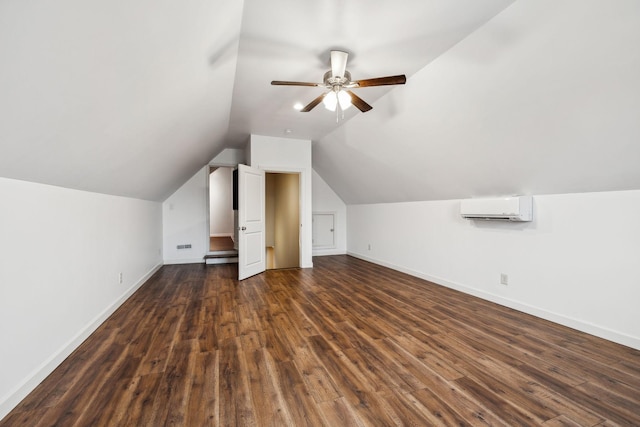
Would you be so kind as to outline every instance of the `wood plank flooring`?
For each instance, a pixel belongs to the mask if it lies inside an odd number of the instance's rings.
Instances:
[[[0,426],[383,426],[464,426],[587,426],[640,425],[640,352],[347,256],[315,257],[313,270],[273,270],[238,283],[236,265],[180,265],[163,267],[31,394],[0,422]]]

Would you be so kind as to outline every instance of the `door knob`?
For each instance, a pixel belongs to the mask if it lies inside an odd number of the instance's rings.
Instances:
[[[241,226],[241,231],[245,231],[246,229],[246,228],[244,225],[242,228]]]

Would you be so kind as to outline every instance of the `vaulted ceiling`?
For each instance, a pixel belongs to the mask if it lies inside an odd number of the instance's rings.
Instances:
[[[5,0],[0,3],[0,176],[104,193],[162,201],[224,148],[243,147],[250,134],[312,139],[315,169],[347,203],[429,200],[514,193],[551,193],[640,189],[640,3],[635,0],[482,0],[404,0],[400,2],[319,0],[187,0],[180,2],[141,0],[86,1],[82,0]],[[351,109],[336,123],[336,114],[319,107],[306,114],[292,109],[295,102],[307,103],[323,92],[319,88],[270,86],[270,80],[320,81],[329,64],[329,50],[342,47],[351,53],[347,68],[356,80],[403,73],[409,78],[405,86],[358,89],[358,94],[375,108],[364,114]]]
[[[347,203],[368,203],[421,200],[435,200],[518,194],[549,194],[640,189],[640,2],[631,0],[597,1],[518,1],[411,77],[405,87],[395,89],[370,112],[353,118],[350,122],[322,138],[314,147],[314,167]]]

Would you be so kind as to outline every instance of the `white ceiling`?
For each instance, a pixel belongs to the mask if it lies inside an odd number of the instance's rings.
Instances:
[[[47,1],[25,0],[2,0],[0,6],[0,176],[110,194],[161,201],[182,184],[224,144],[228,123],[236,61],[235,46],[229,47],[230,40],[238,40],[242,2],[199,0],[174,2],[150,0],[59,0]]]
[[[291,129],[291,137],[316,141],[343,123],[336,124],[336,116],[320,106],[308,113],[301,113],[292,109],[295,102],[305,105],[324,92],[323,88],[270,86],[272,80],[322,82],[323,75],[329,68],[329,51],[336,48],[350,52],[347,68],[355,80],[401,74],[411,76],[478,28],[514,1],[512,0],[439,0],[435,1],[407,0],[400,2],[361,0],[340,1],[336,0],[313,1],[285,0],[272,1],[246,0],[244,9],[231,116],[230,141],[236,144],[244,143],[248,132],[272,136],[285,136],[285,129]],[[357,94],[375,107],[375,101],[394,87],[377,87],[357,89]],[[345,120],[361,113],[347,110]]]
[[[633,0],[600,1],[596,0],[539,0],[517,2],[413,76],[404,87],[395,89],[369,112],[358,116],[314,144],[314,168],[348,204],[450,199],[518,194],[550,194],[640,189],[640,2]]]
[[[398,2],[371,0],[244,0],[188,0],[177,2],[142,0],[87,1],[83,0],[2,0],[0,10],[0,176],[98,192],[162,201],[225,147],[242,147],[251,133],[314,140],[314,167],[347,203],[428,200],[510,193],[550,193],[640,188],[640,143],[640,3],[636,0],[480,0],[405,0]],[[409,78],[405,86],[357,89],[357,93],[375,108],[366,114],[349,110],[342,121],[320,106],[306,114],[292,109],[294,102],[308,103],[322,92],[319,88],[270,86],[270,80],[322,81],[331,48],[347,49],[351,54],[347,68],[355,80],[404,73]]]

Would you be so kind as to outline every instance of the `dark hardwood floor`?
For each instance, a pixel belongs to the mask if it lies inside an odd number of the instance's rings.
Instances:
[[[197,426],[216,425],[289,426],[484,425],[507,426],[585,426],[640,425],[640,352],[347,256],[315,257],[313,270],[273,270],[238,283],[236,265],[180,265],[163,267],[31,394],[1,421],[0,426]]]

